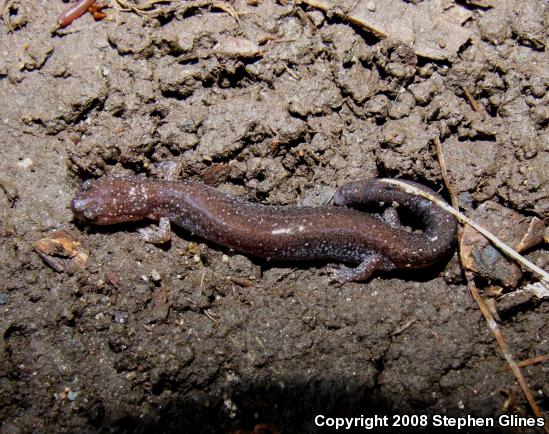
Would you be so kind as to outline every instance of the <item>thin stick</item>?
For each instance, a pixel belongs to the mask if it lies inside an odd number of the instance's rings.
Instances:
[[[403,182],[393,179],[383,179],[382,181],[389,184],[397,185],[405,191],[409,193],[419,195],[428,199],[456,217],[460,221],[469,225],[475,229],[497,246],[503,252],[523,265],[542,278],[543,281],[549,284],[549,274],[545,271],[528,260],[502,241],[485,229],[448,204],[426,192],[423,191]]]
[[[535,357],[524,360],[517,363],[518,367],[523,367],[532,365],[543,362],[547,360],[549,360],[549,355],[541,355],[536,357]]]
[[[442,147],[439,137],[435,137],[434,142],[436,150],[437,158],[439,164],[444,182],[450,196],[451,204],[455,210],[459,210],[459,204],[456,193],[450,180],[445,161],[443,154]]]
[[[467,285],[472,296],[477,303],[486,321],[488,326],[492,332],[505,359],[514,375],[516,380],[519,385],[533,412],[536,417],[543,417],[540,409],[536,402],[530,389],[519,367],[510,353],[504,338],[496,322],[473,282],[473,275],[471,271],[466,271]],[[544,427],[545,431],[549,434],[549,428],[546,423]]]
[[[480,114],[483,115],[485,114],[484,108],[480,105],[478,103],[467,89],[463,86],[462,85],[462,89],[468,101],[475,111]]]
[[[529,387],[512,355],[509,351],[503,335],[499,327],[486,303],[480,294],[474,282],[473,273],[469,271],[465,271],[465,275],[467,282],[467,286],[473,298],[476,302],[489,327],[493,334],[500,349],[524,395],[528,402],[533,413],[538,417],[543,417],[540,409],[535,400]],[[448,207],[455,216],[459,218],[464,216],[458,211],[459,205],[455,192],[452,186],[448,175],[440,141],[437,136],[434,140],[437,152],[437,155],[444,181],[451,197],[451,201],[454,208]],[[463,250],[459,249],[460,260],[462,264],[465,262],[465,254]],[[458,234],[459,244],[461,247],[462,228],[458,227]],[[544,423],[544,431],[549,434],[549,428],[547,423]],[[436,203],[440,202],[445,205],[447,205],[437,199]],[[500,241],[494,236],[495,240]],[[481,228],[473,226],[476,229]],[[490,232],[484,230],[487,234]],[[499,243],[500,246],[505,244]],[[454,214],[454,210],[458,215]],[[508,248],[513,252],[512,248]]]

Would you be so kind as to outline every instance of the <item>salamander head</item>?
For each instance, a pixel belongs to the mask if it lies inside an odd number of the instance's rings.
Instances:
[[[130,221],[135,221],[143,219],[150,215],[150,193],[146,181],[139,177],[118,177],[106,176],[96,180],[87,180],[82,187],[82,191],[77,194],[71,202],[71,209],[73,213],[79,220],[100,225],[106,225]]]

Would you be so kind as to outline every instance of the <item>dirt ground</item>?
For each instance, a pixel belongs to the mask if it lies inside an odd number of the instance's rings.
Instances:
[[[353,179],[389,176],[416,180],[445,193],[433,142],[440,135],[451,180],[467,215],[486,203],[497,203],[525,218],[547,218],[549,207],[549,70],[546,48],[549,14],[544,0],[490,1],[305,1],[163,2],[150,4],[146,12],[123,9],[128,2],[111,1],[107,19],[96,22],[88,13],[64,29],[54,30],[57,17],[69,4],[60,0],[1,1],[4,20],[0,25],[0,330],[0,417],[2,433],[59,432],[244,432],[285,433],[328,432],[315,424],[315,415],[334,417],[402,414],[495,417],[503,414],[532,415],[464,281],[456,256],[423,272],[378,274],[366,283],[332,284],[325,263],[269,263],[235,254],[178,230],[169,247],[145,244],[135,231],[147,223],[98,228],[75,222],[68,205],[84,180],[109,173],[154,175],[156,162],[173,161],[179,165],[182,177],[200,180],[232,194],[267,204],[324,204],[340,184]],[[536,297],[504,302],[515,291],[485,277],[477,282],[493,307],[507,343],[517,361],[549,354],[549,305]],[[85,269],[57,273],[33,250],[34,242],[64,229],[90,254]],[[541,411],[549,411],[549,366],[546,361],[522,369]],[[540,244],[527,254],[538,265],[547,268],[548,254]],[[540,428],[494,428],[491,432],[540,432]],[[518,276],[518,287],[532,281],[531,273]],[[418,19],[414,28],[399,19]]]

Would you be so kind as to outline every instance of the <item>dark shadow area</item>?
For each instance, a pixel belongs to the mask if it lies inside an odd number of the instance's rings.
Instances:
[[[313,381],[289,380],[283,384],[279,382],[267,383],[243,383],[231,390],[220,391],[215,397],[205,395],[201,392],[189,392],[185,398],[172,401],[162,409],[152,414],[145,421],[129,416],[116,421],[103,421],[98,427],[99,431],[113,430],[119,433],[133,432],[148,433],[237,433],[254,432],[254,427],[261,425],[269,427],[271,433],[298,433],[331,432],[333,428],[315,425],[315,416],[320,424],[325,424],[328,418],[343,417],[364,418],[363,424],[372,422],[367,418],[376,414],[381,417],[385,416],[388,406],[378,395],[376,391],[367,390],[364,386],[348,380],[327,380],[317,379]],[[357,432],[366,430],[363,425],[355,430],[345,430],[345,432]],[[265,427],[262,433],[270,432]]]
[[[434,426],[436,420],[439,424],[443,417],[454,418],[465,418],[468,414],[433,414],[419,407],[415,415],[399,412],[399,402],[387,402],[377,389],[369,390],[351,379],[325,380],[319,378],[311,382],[290,380],[286,383],[244,383],[231,390],[220,391],[214,398],[199,391],[186,393],[185,398],[176,399],[160,409],[150,412],[145,419],[130,414],[115,420],[97,422],[97,432],[126,433],[182,433],[215,434],[221,433],[286,434],[343,432],[350,433],[370,432],[385,433],[405,432],[438,433],[475,433],[479,432],[504,433],[514,432],[508,428],[498,426],[497,416],[487,417],[481,408],[474,414],[468,413],[473,417],[494,419],[494,427],[468,427],[459,429],[449,426]],[[341,424],[350,424],[336,428],[337,418]]]

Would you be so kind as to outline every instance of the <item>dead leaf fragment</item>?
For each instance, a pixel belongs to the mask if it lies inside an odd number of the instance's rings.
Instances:
[[[541,282],[535,282],[537,283],[526,285],[526,286],[515,291],[510,292],[503,295],[498,299],[497,309],[500,314],[504,314],[515,309],[519,308],[524,305],[532,302],[537,299],[538,300],[549,298],[549,288]]]
[[[54,232],[49,236],[36,241],[33,246],[38,255],[53,269],[57,272],[66,272],[85,269],[88,259],[90,253],[81,247],[81,242],[72,237],[69,233],[61,230]]]
[[[228,36],[226,37],[215,45],[213,50],[217,55],[238,57],[239,58],[249,58],[256,57],[260,52],[259,47],[254,43],[244,38]]]
[[[524,216],[493,201],[489,201],[483,204],[472,213],[471,218],[517,251],[521,252],[538,245],[543,242],[545,227],[543,221],[534,217],[533,219]],[[506,258],[483,236],[471,227],[466,226],[463,233],[461,244],[466,260],[463,265],[468,269],[485,278],[499,282],[506,287],[515,288],[522,275],[520,267]]]

